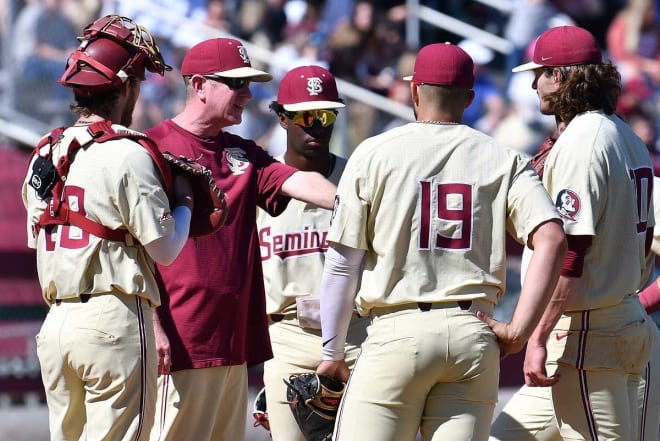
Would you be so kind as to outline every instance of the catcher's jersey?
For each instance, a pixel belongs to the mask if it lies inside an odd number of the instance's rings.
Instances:
[[[258,211],[257,218],[266,296],[267,314],[294,312],[295,308],[295,297],[302,295],[318,295],[327,246],[326,237],[331,215],[331,211],[292,198],[285,212],[276,217],[272,217],[263,210]],[[336,157],[335,165],[328,179],[336,185],[346,165],[345,158]]]
[[[618,304],[625,295],[635,292],[644,282],[646,262],[646,240],[651,228],[655,225],[652,200],[653,168],[647,148],[626,124],[617,117],[594,111],[578,115],[568,125],[556,142],[546,160],[543,181],[563,220],[566,234],[593,236],[593,241],[585,256],[583,272],[577,294],[568,305],[567,312],[600,308]]]
[[[156,167],[147,151],[137,143],[128,139],[117,139],[79,149],[71,165],[64,190],[71,209],[83,213],[92,220],[112,229],[126,227],[136,240],[144,244],[174,232],[174,220]],[[33,234],[36,224],[47,204],[38,198],[34,189],[27,184],[32,176],[32,160],[22,188],[22,196],[27,212],[27,226],[28,246],[37,249],[37,268],[44,298],[49,305],[56,299],[74,298],[82,294],[96,294],[114,292],[140,295],[159,305],[158,289],[153,275],[154,263],[141,245],[136,242],[130,246],[123,242],[109,241],[90,234],[72,225],[41,229],[37,236]],[[70,141],[75,137],[83,144],[90,139],[86,126],[75,126],[66,129],[60,142],[53,147],[53,163],[65,154]],[[118,130],[128,130],[121,126],[113,125]]]
[[[526,243],[531,232],[541,223],[559,217],[537,175],[523,156],[498,144],[491,138],[464,125],[435,125],[420,123],[410,123],[364,141],[351,156],[339,184],[327,241],[366,250],[362,280],[357,296],[360,314],[366,314],[370,308],[404,303],[483,298],[495,303],[505,290],[505,253],[506,229],[520,241]]]

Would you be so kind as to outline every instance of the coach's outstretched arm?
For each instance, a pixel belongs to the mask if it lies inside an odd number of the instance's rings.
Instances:
[[[543,314],[555,288],[567,248],[565,236],[561,223],[557,220],[551,220],[540,225],[530,236],[530,247],[534,250],[528,268],[517,304],[510,322],[506,323],[500,322],[479,311],[476,315],[492,328],[499,341],[502,357],[519,352],[530,337]]]
[[[290,197],[328,209],[332,209],[334,204],[334,199],[336,190],[336,186],[317,172],[305,171],[297,171],[288,178],[283,184],[281,188],[281,193]]]

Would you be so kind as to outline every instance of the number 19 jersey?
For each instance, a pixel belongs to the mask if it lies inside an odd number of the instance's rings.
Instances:
[[[366,314],[371,308],[418,302],[429,302],[486,298],[495,305],[505,289],[506,258],[505,247],[507,230],[520,242],[526,243],[530,234],[540,224],[559,216],[540,180],[524,156],[500,145],[486,135],[463,125],[410,123],[363,141],[350,157],[338,187],[328,241],[350,247],[366,250],[361,285],[356,296],[360,314]]]

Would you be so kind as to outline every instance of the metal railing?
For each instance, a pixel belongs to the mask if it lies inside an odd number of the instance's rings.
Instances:
[[[512,47],[510,42],[498,36],[420,4],[418,0],[407,0],[408,16],[406,23],[406,42],[410,48],[417,48],[419,44],[419,34],[420,20],[463,37],[473,39],[501,53],[509,53]],[[3,81],[4,87],[1,91],[0,105],[0,134],[25,144],[32,145],[40,135],[49,129],[47,125],[18,112],[15,107],[15,94],[21,92],[11,89],[13,81]],[[414,120],[412,108],[337,77],[338,87],[342,95],[352,100],[359,101],[388,114],[406,121]],[[175,28],[179,27],[186,20],[178,14],[151,0],[142,0],[138,2],[131,0],[114,0],[104,12],[119,12],[125,4],[133,9],[147,13]],[[287,69],[291,67],[282,64],[269,49],[244,41],[252,59],[272,68]],[[505,13],[511,10],[512,4],[511,0],[475,0]],[[210,36],[237,38],[214,28],[191,22],[206,33]],[[1,76],[6,77],[12,74],[13,67],[8,57],[4,57],[3,64],[0,68]],[[18,0],[8,0],[8,17],[15,17]],[[10,39],[3,39],[3,53],[10,53]],[[11,35],[12,21],[7,17],[5,26],[8,31],[7,35]]]

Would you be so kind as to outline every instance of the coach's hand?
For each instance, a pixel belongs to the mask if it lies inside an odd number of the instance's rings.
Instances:
[[[316,372],[319,375],[327,375],[331,377],[344,383],[347,383],[350,373],[350,372],[345,360],[331,361],[321,361],[321,364],[317,367]]]
[[[171,350],[169,340],[158,319],[154,311],[154,323],[153,323],[156,346],[158,361],[158,375],[169,374],[171,363]]]

